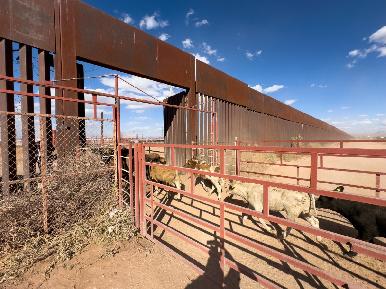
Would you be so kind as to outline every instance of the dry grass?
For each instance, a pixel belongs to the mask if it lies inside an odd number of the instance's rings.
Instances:
[[[41,183],[33,192],[26,192],[3,200],[0,204],[0,283],[18,277],[35,263],[52,256],[52,268],[60,261],[67,260],[71,258],[92,242],[110,244],[114,241],[128,239],[137,234],[130,213],[125,210],[114,209],[115,203],[114,181],[112,172],[107,165],[102,164],[100,158],[96,155],[86,151],[79,158],[69,157],[62,161],[60,167],[52,173],[46,184],[48,196],[48,216],[49,234],[44,234],[42,223],[42,202]]]

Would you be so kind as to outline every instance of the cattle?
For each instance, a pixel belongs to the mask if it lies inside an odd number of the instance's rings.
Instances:
[[[382,207],[370,204],[324,196],[320,196],[316,202],[316,207],[332,210],[339,213],[350,221],[350,222],[358,232],[358,238],[364,241],[374,243],[374,237],[386,237],[386,207]],[[352,245],[349,243],[349,250],[346,254],[349,256],[354,256],[358,253],[352,252]],[[339,192],[343,192],[345,187],[339,186],[333,191]]]
[[[269,195],[269,210],[279,212],[285,212],[287,220],[288,219],[294,222],[297,217],[301,217],[307,221],[312,227],[319,228],[319,220],[312,214],[312,210],[310,209],[311,203],[311,199],[309,195],[304,193],[294,191],[290,191],[278,188],[271,188]],[[225,188],[227,188],[230,195],[237,195],[247,202],[249,208],[258,212],[263,212],[263,186],[255,183],[244,183],[232,180],[226,182]],[[259,218],[259,220],[265,230],[272,233],[272,229],[267,225],[263,219]],[[288,236],[291,230],[291,227],[287,227],[280,237],[284,239]],[[322,240],[321,236],[317,236],[318,241]],[[247,216],[243,215],[243,219]]]
[[[224,183],[222,178],[217,177],[203,174],[201,174],[197,176],[196,182],[200,183],[206,192],[210,194],[216,193],[218,197],[219,201],[221,199],[222,195],[222,187]],[[189,160],[188,160],[184,166],[184,167],[211,172],[215,172],[219,173],[219,167],[212,166],[203,161],[193,158]]]

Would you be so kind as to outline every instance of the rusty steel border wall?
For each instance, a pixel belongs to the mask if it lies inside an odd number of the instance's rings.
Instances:
[[[32,69],[31,48],[39,49],[39,68],[40,80],[49,80],[49,68],[54,67],[56,80],[76,78],[83,75],[83,67],[76,62],[79,60],[184,88],[186,92],[184,102],[193,107],[198,105],[199,94],[211,97],[219,111],[218,115],[223,121],[217,121],[219,133],[216,139],[221,143],[232,142],[232,137],[242,131],[246,140],[260,138],[261,134],[256,134],[255,126],[247,125],[253,123],[263,132],[264,138],[277,137],[289,138],[288,131],[296,131],[296,127],[301,126],[305,138],[334,138],[347,139],[349,135],[325,123],[250,88],[244,83],[206,64],[196,60],[192,55],[183,51],[78,0],[3,0],[0,12],[0,73],[13,78],[13,42],[20,43],[21,78],[32,79]],[[166,142],[196,142],[200,139],[198,134],[208,122],[201,122],[196,111],[176,113],[165,111],[165,120]],[[15,137],[12,133],[12,116],[9,116],[8,125],[2,129],[2,158],[7,163],[12,163],[11,159],[15,148]],[[84,106],[57,101],[55,114],[73,116],[84,116]],[[82,134],[80,126],[64,122],[57,127],[69,131],[73,138],[67,145],[76,145]],[[0,110],[10,112],[15,110],[12,96],[2,93],[0,97]],[[70,91],[58,91],[57,96],[69,98],[82,99],[83,95]],[[33,112],[32,98],[25,98],[21,112],[29,113]],[[74,79],[60,83],[64,86],[83,88],[83,82]],[[29,147],[28,143],[32,138],[33,129],[22,134],[26,149]],[[13,168],[5,166],[2,173],[3,180],[7,180],[13,173]],[[50,112],[49,99],[41,103],[40,111]],[[10,81],[1,80],[0,87],[12,90]],[[27,92],[31,89],[26,84],[23,90]],[[170,128],[179,132],[169,132]],[[208,142],[204,138],[199,142]],[[244,118],[249,114],[249,120]],[[169,102],[177,101],[172,98]],[[65,150],[67,146],[60,146]]]

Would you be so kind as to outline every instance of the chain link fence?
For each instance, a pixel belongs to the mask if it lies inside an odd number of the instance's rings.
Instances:
[[[94,217],[114,207],[116,200],[115,172],[116,172],[115,126],[113,119],[95,119],[83,117],[60,116],[36,114],[25,114],[16,111],[11,113],[7,112],[0,112],[1,145],[0,150],[0,168],[1,174],[0,189],[0,268],[4,268],[3,257],[13,253],[16,254],[23,248],[30,245],[31,241],[44,235],[56,236],[84,221]]]

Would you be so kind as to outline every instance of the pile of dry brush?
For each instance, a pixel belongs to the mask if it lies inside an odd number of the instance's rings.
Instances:
[[[19,194],[0,201],[0,284],[4,281],[18,277],[35,263],[48,257],[52,257],[54,263],[72,258],[76,254],[92,242],[99,243],[111,243],[111,241],[129,239],[137,233],[130,214],[127,210],[115,210],[114,176],[113,170],[101,162],[100,156],[85,150],[79,158],[69,157],[62,161],[46,180],[46,185],[48,196],[48,219],[49,233],[44,235],[42,219],[42,197],[41,184],[35,184],[35,190]]]

